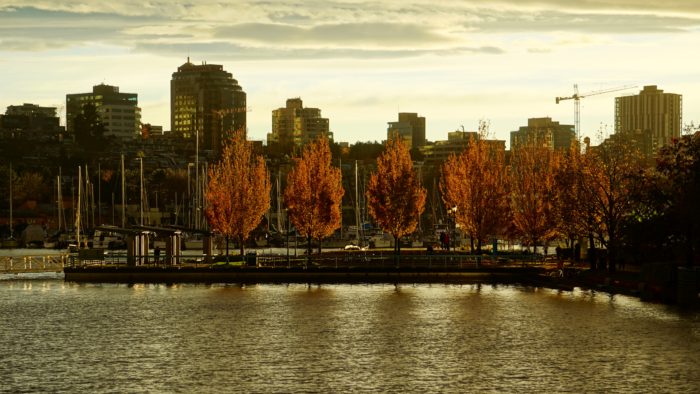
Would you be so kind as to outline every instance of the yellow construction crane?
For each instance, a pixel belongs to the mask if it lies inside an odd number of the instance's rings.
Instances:
[[[577,140],[580,140],[580,99],[585,97],[629,89],[638,87],[636,86],[630,85],[619,87],[589,92],[583,94],[579,94],[578,85],[574,83],[574,93],[572,96],[562,97],[556,97],[556,102],[558,105],[560,101],[567,100],[574,100],[574,113],[575,131]]]

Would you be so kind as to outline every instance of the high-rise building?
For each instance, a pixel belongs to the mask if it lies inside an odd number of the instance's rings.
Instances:
[[[105,127],[104,135],[127,140],[136,138],[140,132],[141,126],[141,114],[136,93],[119,93],[119,87],[101,84],[94,87],[91,93],[66,94],[66,128],[68,134],[75,134],[74,123],[75,117],[81,113],[86,104],[94,105]]]
[[[286,107],[277,109],[272,111],[272,131],[267,136],[267,141],[269,146],[276,146],[283,152],[291,152],[294,147],[299,147],[323,135],[327,136],[331,141],[333,136],[329,129],[329,119],[321,117],[321,110],[317,108],[304,108],[301,98],[291,98],[286,100]]]
[[[398,113],[398,122],[388,122],[387,135],[387,139],[391,138],[394,134],[398,134],[399,136],[409,148],[420,148],[426,144],[425,117],[419,117],[417,113]]]
[[[196,65],[190,62],[188,56],[187,62],[179,67],[176,72],[172,74],[171,85],[171,132],[186,138],[194,138],[198,133],[202,149],[219,152],[223,140],[231,136],[233,132],[240,130],[246,131],[246,94],[231,73],[225,71],[222,65],[206,64]]]
[[[679,138],[681,133],[682,111],[682,98],[681,94],[665,93],[654,85],[650,85],[643,88],[638,95],[615,97],[615,133],[626,133],[631,136],[639,133],[646,134],[651,141],[649,145],[650,151],[642,152],[648,155],[655,153],[663,146],[670,143],[675,138]]]
[[[539,146],[555,150],[565,150],[569,149],[576,138],[574,125],[563,125],[555,121],[548,117],[542,118],[529,118],[527,126],[522,126],[516,131],[511,131],[510,142],[510,150],[516,149],[521,146],[533,144]]]
[[[459,155],[473,142],[482,139],[477,131],[453,131],[448,133],[448,139],[429,142],[420,148],[420,152],[424,155],[424,162],[426,166],[431,166],[438,169],[451,155]],[[505,153],[505,140],[489,140],[485,139],[483,140],[491,151]]]
[[[55,107],[42,107],[38,105],[26,103],[22,105],[14,105],[8,106],[5,115],[0,115],[0,135],[7,138],[23,137],[35,140],[47,140],[56,139],[63,131],[59,124],[59,118]]]

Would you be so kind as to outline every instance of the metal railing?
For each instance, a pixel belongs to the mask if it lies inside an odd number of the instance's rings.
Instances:
[[[399,267],[417,269],[476,269],[488,267],[524,266],[538,266],[545,263],[545,258],[540,255],[481,255],[436,253],[432,254],[402,254],[398,257],[391,252],[359,252],[322,255],[301,256],[269,255],[231,255],[228,264],[223,256],[211,256],[212,262],[207,262],[206,255],[197,255],[179,256],[178,265],[161,255],[157,261],[153,254],[132,256],[138,267],[197,267],[206,268],[241,266],[252,268],[354,268],[384,269]],[[111,266],[127,266],[127,253],[109,253],[99,258],[81,258],[74,254],[66,257],[65,266],[72,267]]]
[[[0,273],[43,272],[62,271],[68,262],[70,257],[66,254],[59,255],[39,256],[0,256]]]

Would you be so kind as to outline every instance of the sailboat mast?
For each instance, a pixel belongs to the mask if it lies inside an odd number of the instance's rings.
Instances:
[[[61,180],[60,176],[61,175],[57,176],[57,190],[56,188],[57,194],[57,217],[58,221],[57,223],[57,227],[60,232],[61,228],[61,210],[62,206],[61,193]]]
[[[98,203],[97,201],[98,208],[97,206],[98,214],[98,222],[103,225],[101,214],[101,206],[102,202],[101,195],[101,179],[102,181],[101,166],[99,162],[98,164],[98,176],[97,180],[98,184]]]
[[[13,175],[12,168],[12,164],[10,161],[9,172],[9,204],[10,222],[9,220],[10,228],[10,239],[14,238],[13,237],[13,200],[12,173]]]
[[[59,167],[59,184],[58,188],[59,192],[59,197],[60,211],[59,209],[60,218],[63,224],[64,230],[67,232],[68,225],[68,221],[66,220],[64,207],[62,193],[62,167]],[[61,229],[59,226],[59,231],[61,231]]]
[[[359,192],[358,173],[358,162],[359,161],[355,160],[355,210],[356,228],[357,226],[356,232],[356,236],[358,240],[358,246],[362,246],[362,241],[360,231],[362,224],[360,218]]]
[[[280,233],[282,232],[281,217],[281,194],[280,190],[281,180],[281,170],[278,170],[277,182],[276,186],[277,208],[277,232]]]
[[[197,123],[195,126],[196,137],[195,150],[195,183],[196,187],[195,192],[195,212],[194,210],[195,218],[195,229],[199,229],[199,219],[200,199],[199,170],[199,128]]]
[[[122,194],[121,197],[122,207],[122,211],[121,224],[122,228],[125,228],[126,221],[125,208],[125,175],[124,160],[124,156],[122,153],[121,158],[121,190]]]
[[[78,166],[79,173],[78,174],[78,187],[77,208],[75,218],[75,228],[76,234],[77,248],[80,249],[80,222],[81,200],[82,178],[81,166]]]
[[[143,158],[139,158],[139,162],[140,164],[139,168],[140,174],[140,225],[142,226],[144,225],[143,218],[143,213],[144,209],[143,202]]]
[[[89,229],[91,226],[91,215],[92,217],[92,223],[94,226],[94,215],[93,206],[91,203],[91,192],[92,190],[90,182],[89,175],[88,165],[86,163],[85,168],[85,209],[87,221],[86,222],[86,229]]]

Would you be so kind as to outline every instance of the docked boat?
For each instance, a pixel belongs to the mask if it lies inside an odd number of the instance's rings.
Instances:
[[[20,245],[19,244],[17,240],[13,238],[8,238],[1,241],[0,245],[5,249],[11,249],[16,248]]]
[[[386,233],[381,232],[371,236],[369,241],[371,247],[376,248],[388,248],[393,246],[393,237]]]

